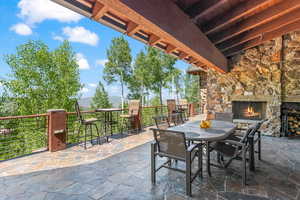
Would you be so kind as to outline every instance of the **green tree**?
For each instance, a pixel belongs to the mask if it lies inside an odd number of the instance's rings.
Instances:
[[[131,50],[128,43],[123,37],[112,38],[112,43],[107,51],[107,55],[108,61],[105,65],[104,72],[104,80],[109,84],[113,83],[114,82],[120,82],[121,86],[121,94],[122,108],[124,108],[124,88],[130,80],[130,76],[132,75],[131,61],[132,59],[131,54]]]
[[[96,89],[94,97],[93,96],[91,106],[93,109],[100,108],[111,108],[112,106],[112,105],[109,100],[108,94],[105,90],[103,85],[100,80],[99,83]]]
[[[79,76],[79,68],[73,51],[69,43],[65,41],[57,48],[52,51],[50,51],[47,45],[40,41],[30,41],[22,45],[18,46],[15,54],[5,56],[5,61],[11,67],[11,72],[8,79],[3,82],[4,89],[16,105],[18,114],[27,114],[44,113],[47,109],[58,108],[62,108],[68,110],[73,110],[74,100],[73,100],[77,95],[81,87]]]
[[[171,86],[167,87],[170,89],[171,96],[175,96],[178,102],[181,95],[182,97],[183,87],[182,74],[181,70],[180,70],[176,68],[172,68],[171,72],[170,70],[171,84],[172,82]]]
[[[170,83],[172,79],[171,76],[172,72],[175,68],[174,65],[176,61],[176,59],[172,56],[167,54],[162,51],[152,47],[148,47],[147,49],[147,53],[146,57],[147,61],[147,65],[149,68],[149,78],[150,80],[149,87],[153,92],[159,96],[161,106],[163,101],[162,92],[163,88],[164,88],[168,87],[168,83]]]
[[[185,87],[184,95],[188,102],[199,102],[200,97],[199,96],[199,89],[200,91],[199,82],[199,76],[194,75],[186,74],[184,78],[184,89]]]
[[[150,82],[149,75],[150,71],[148,70],[150,69],[147,62],[146,56],[143,50],[137,54],[134,64],[134,68],[132,77],[129,83],[130,97],[133,98],[137,99],[141,99],[142,105],[145,105],[146,97],[149,93],[149,86]]]

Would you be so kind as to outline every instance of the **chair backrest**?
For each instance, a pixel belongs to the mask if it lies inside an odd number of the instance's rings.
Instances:
[[[169,99],[167,100],[167,104],[168,112],[169,114],[174,113],[175,110],[176,112],[176,103],[175,99]]]
[[[166,155],[167,156],[175,158],[179,158],[183,160],[185,160],[186,150],[187,148],[185,134],[182,132],[167,130],[156,129],[152,129],[154,134],[154,138],[158,146],[158,152]]]
[[[183,121],[182,114],[180,113],[174,113],[170,115],[171,120],[175,125],[176,126],[184,123],[184,119]]]
[[[135,115],[133,116],[139,115],[140,109],[140,100],[130,100],[129,103],[128,107],[129,113],[129,115]]]
[[[217,120],[231,122],[233,121],[233,113],[225,112],[216,112],[215,115],[215,120]]]
[[[154,120],[157,128],[160,129],[166,129],[170,127],[170,125],[169,120],[167,116],[157,116],[153,117]]]
[[[244,135],[241,140],[242,143],[247,143],[248,141],[249,136],[255,136],[253,135],[257,132],[261,125],[261,122],[256,123],[249,126],[251,127],[249,127]]]
[[[80,107],[78,101],[76,101],[75,104],[75,108],[77,119],[80,123],[81,122],[83,121],[82,113],[81,115]]]

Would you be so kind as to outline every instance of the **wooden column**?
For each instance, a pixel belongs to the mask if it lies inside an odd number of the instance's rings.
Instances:
[[[66,123],[67,115],[64,109],[53,109],[47,111],[49,115],[48,126],[48,140],[49,152],[53,152],[65,149],[67,141],[66,140],[67,136],[66,135]]]

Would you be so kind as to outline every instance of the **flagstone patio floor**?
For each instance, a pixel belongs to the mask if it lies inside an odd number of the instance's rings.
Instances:
[[[208,177],[204,171],[205,177],[196,179],[192,187],[193,198],[185,197],[185,179],[183,174],[165,169],[160,170],[157,175],[157,185],[152,185],[150,179],[150,143],[153,137],[149,130],[136,135],[124,136],[115,136],[107,143],[91,146],[86,151],[79,145],[70,147],[65,150],[53,153],[45,152],[35,154],[2,162],[0,162],[0,200],[81,200],[88,200],[99,199],[103,200],[126,199],[140,200],[149,199],[158,199],[179,200],[183,199],[228,200],[300,200],[300,139],[263,137],[262,148],[262,161],[256,161],[256,171],[248,174],[248,185],[243,188],[241,182],[241,161],[234,161],[228,169],[212,168],[212,177]],[[179,162],[179,167],[184,167]]]

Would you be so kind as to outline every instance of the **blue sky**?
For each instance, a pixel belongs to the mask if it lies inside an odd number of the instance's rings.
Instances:
[[[110,28],[75,13],[47,0],[0,0],[0,78],[6,78],[10,71],[9,67],[3,60],[3,55],[14,53],[17,45],[24,43],[29,40],[41,40],[47,44],[50,48],[55,48],[60,44],[63,39],[69,40],[76,54],[80,68],[80,79],[84,87],[81,93],[83,97],[90,97],[94,95],[95,87],[98,82],[102,81],[105,85],[111,96],[120,96],[119,84],[106,85],[102,78],[103,72],[103,65],[106,60],[106,50],[109,46],[112,38],[122,35],[122,34]],[[125,36],[129,43],[132,50],[133,58],[146,45],[129,37]],[[189,64],[177,60],[176,67],[185,71]],[[163,92],[166,98],[169,95],[167,91]]]

